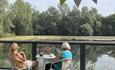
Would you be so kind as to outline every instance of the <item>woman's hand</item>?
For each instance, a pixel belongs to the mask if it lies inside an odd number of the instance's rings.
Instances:
[[[19,53],[23,55],[25,53],[23,51],[19,51]]]
[[[21,53],[19,54],[23,56],[23,61],[26,61],[26,57],[24,52],[22,51],[18,52]]]
[[[56,48],[55,49],[57,53],[60,53],[61,52],[60,49]]]
[[[52,63],[54,63],[60,59],[61,58],[61,54],[59,52],[56,56],[56,58],[54,58]]]

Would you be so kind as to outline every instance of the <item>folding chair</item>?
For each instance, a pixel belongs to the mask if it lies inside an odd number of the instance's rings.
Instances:
[[[55,62],[59,62],[62,61],[62,66],[61,70],[70,70],[71,62],[72,64],[72,59],[68,58],[64,58],[66,59],[61,59]],[[51,67],[50,70],[53,70]],[[52,63],[51,66],[52,68]]]

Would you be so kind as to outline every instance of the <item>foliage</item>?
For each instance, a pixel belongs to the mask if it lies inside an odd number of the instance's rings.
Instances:
[[[76,62],[78,61],[73,61],[71,66],[70,67],[71,70],[80,70],[80,61]]]
[[[31,60],[32,58],[32,53],[31,55],[32,51],[32,49],[31,51],[32,47],[31,44],[20,44],[19,47],[20,45],[20,49],[18,50],[23,51],[24,51],[25,55],[26,55],[27,59]],[[28,53],[28,51],[29,51],[29,52]]]
[[[3,35],[1,36],[5,35],[10,32],[10,27],[11,23],[9,15],[9,12],[8,5],[9,7],[8,2],[7,0],[0,0],[0,35]]]
[[[59,5],[58,4],[58,9],[54,8],[56,7],[50,7],[45,11],[41,13],[37,10],[33,9],[30,4],[22,0],[15,0],[17,1],[13,4],[8,4],[7,0],[1,0],[0,7],[1,11],[0,12],[0,35],[7,35],[11,34],[16,35],[70,35],[74,36],[95,35],[115,35],[115,30],[114,32],[115,26],[114,24],[115,20],[115,15],[114,14],[106,17],[102,17],[102,16],[98,14],[98,12],[95,8],[91,8],[90,10],[86,7],[84,7],[80,10],[78,9],[74,6],[72,10],[71,11],[69,7],[67,4]],[[62,2],[61,0],[60,2]]]
[[[94,34],[93,33],[93,31],[91,27],[88,23],[81,25],[81,34],[85,36],[90,35]]]
[[[12,5],[11,10],[12,18],[12,22],[14,26],[12,29],[16,35],[31,35],[32,33],[32,29],[33,31],[32,26],[32,22],[31,24],[32,16],[32,12],[31,5],[27,3],[26,3],[22,0],[15,0],[17,1],[13,4],[15,5]]]
[[[57,34],[57,30],[56,25],[60,17],[58,16],[60,15],[57,10],[58,9],[53,8],[55,7],[51,7],[47,10],[49,11],[44,12],[39,15],[39,19],[37,19],[38,22],[37,23],[33,23],[34,25],[33,24],[34,28],[33,27],[35,35],[39,35],[40,34],[44,35],[48,34],[46,35],[53,34],[51,35]]]
[[[99,12],[94,8],[88,9],[88,7],[83,7],[81,10],[77,9],[74,5],[73,9],[70,9],[68,5],[63,3],[67,0],[60,0],[60,4],[62,5],[58,5],[58,8],[53,7],[49,7],[46,11],[42,12],[39,12],[39,11],[32,8],[31,5],[23,0],[15,0],[17,1],[13,4],[8,4],[8,1],[6,0],[0,0],[0,36],[13,35],[13,36],[18,35],[63,35],[80,36],[88,35],[89,36],[94,35],[115,36],[115,14],[110,15],[106,17],[103,17],[97,13]],[[109,50],[107,50],[104,48],[94,48],[96,47],[91,48],[87,47],[86,49],[88,54],[87,57],[89,57],[85,60],[91,59],[92,61],[96,61],[96,57],[103,53],[104,53],[107,51],[112,50],[114,51],[113,48],[106,48]],[[28,47],[32,45],[21,45],[24,46],[20,49],[23,51],[24,51],[29,59],[31,58],[31,52],[27,52],[30,51],[30,47]],[[3,47],[1,49],[1,46],[5,46],[5,44],[4,44],[0,46],[0,53],[1,51],[0,55],[3,59],[6,57],[7,53],[4,52],[7,52],[9,48]],[[115,58],[115,52],[113,52],[114,53],[110,56],[114,56]],[[89,52],[94,52],[95,55],[93,55]]]
[[[114,36],[115,34],[115,30],[114,32],[115,28],[115,23],[114,25],[115,21],[115,14],[111,15],[107,17],[102,17],[102,21],[103,25],[102,31],[103,35],[109,35]]]

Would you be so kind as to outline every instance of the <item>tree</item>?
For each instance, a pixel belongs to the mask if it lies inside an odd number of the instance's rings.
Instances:
[[[32,21],[33,33],[35,35],[37,35],[39,31],[38,32],[38,28],[40,28],[38,24],[39,20],[39,16],[40,14],[38,10],[37,12],[34,8],[33,10],[32,17]]]
[[[11,11],[13,23],[15,27],[11,29],[15,30],[14,31],[16,35],[29,35],[33,34],[32,23],[31,24],[32,20],[32,10],[31,5],[27,3],[22,0],[15,0],[17,1],[13,4],[15,5],[12,5]]]
[[[62,5],[64,6],[59,5],[58,8],[59,6],[59,11],[61,15],[61,19],[59,21],[57,25],[58,33],[60,35],[75,35],[76,33],[76,27],[74,26],[76,26],[75,22],[76,24],[76,20],[73,19],[75,19],[73,15],[74,13],[75,15],[74,11],[72,14],[70,10],[70,9],[67,4]]]
[[[81,26],[81,35],[88,36],[93,35],[93,31],[91,26],[87,23],[82,25]]]
[[[60,21],[58,22],[57,26],[59,35],[80,35],[77,33],[79,33],[78,29],[79,31],[79,21],[80,15],[80,11],[78,10],[74,7],[72,11],[71,12],[68,7],[69,12],[68,10],[68,12],[63,12],[67,9],[64,10],[63,8],[62,12],[63,14],[68,13],[66,15],[62,15],[62,17]]]
[[[103,27],[102,25],[102,29],[101,32],[102,30],[102,35],[107,35],[108,36],[109,35],[114,36],[115,34],[115,30],[114,32],[115,28],[115,23],[114,25],[115,21],[115,14],[111,15],[107,17],[102,17],[102,20],[101,20],[103,24],[102,23]]]
[[[8,35],[6,34],[10,33],[10,29],[11,21],[9,17],[9,13],[8,15],[9,12],[8,9],[9,11],[8,5],[8,1],[6,0],[0,0],[0,35]]]
[[[58,33],[56,25],[57,26],[59,20],[61,19],[61,15],[57,9],[53,7],[49,7],[51,8],[47,8],[49,9],[46,11],[49,15],[49,23],[50,27],[49,28],[48,33],[55,35],[59,34]]]
[[[57,34],[57,30],[56,26],[59,19],[60,19],[60,15],[56,8],[52,7],[48,8],[49,9],[45,12],[42,12],[39,16],[39,21],[36,21],[38,22],[33,25],[35,25],[34,29],[35,35],[43,34],[46,35],[56,35]]]
[[[94,36],[99,35],[101,35],[101,32],[102,26],[100,14],[99,16],[98,13],[96,9],[95,8],[91,8],[90,15],[91,13],[93,24],[92,26],[93,30],[93,34]]]
[[[62,5],[58,5],[59,11],[62,16],[62,17],[67,15],[70,11],[70,9],[68,5],[66,4]]]
[[[101,35],[101,32],[100,32],[102,25],[100,16],[97,14],[97,10],[95,8],[91,8],[91,10],[87,10],[89,9],[87,7],[83,7],[82,10],[81,22],[80,20],[81,24],[82,25],[88,23],[93,31],[93,34],[91,35]]]

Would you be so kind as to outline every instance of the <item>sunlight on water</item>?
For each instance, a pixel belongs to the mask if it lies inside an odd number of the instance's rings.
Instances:
[[[112,57],[106,54],[102,55],[102,56],[97,58],[97,62],[95,64],[95,70],[115,70],[115,58]]]

